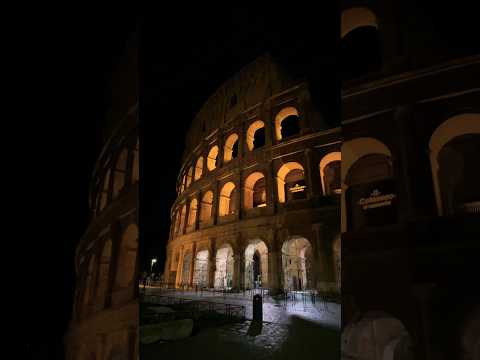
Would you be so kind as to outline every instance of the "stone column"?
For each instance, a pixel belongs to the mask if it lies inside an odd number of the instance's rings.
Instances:
[[[334,262],[332,245],[329,241],[322,225],[317,225],[313,227],[315,239],[312,239],[313,243],[312,253],[314,265],[313,279],[312,280],[316,287],[320,290],[325,290],[335,286],[334,269]]]
[[[211,214],[213,222],[212,222],[215,226],[218,222],[218,215],[220,195],[219,182],[215,181],[213,188],[213,197]]]
[[[268,277],[269,287],[273,294],[279,293],[282,289],[281,282],[281,274],[282,270],[281,261],[281,248],[280,250],[276,244],[269,250],[268,257],[268,268],[269,272]]]
[[[266,204],[267,202],[267,208],[269,208],[269,214],[275,214],[277,196],[275,176],[272,161],[268,161],[266,166],[265,173],[266,191],[267,199]]]
[[[216,267],[216,248],[215,239],[210,239],[209,245],[209,249],[208,270],[208,285],[209,289],[214,287],[214,283]]]
[[[244,251],[245,249],[243,243],[243,239],[241,233],[238,232],[235,246],[233,250],[234,252],[234,265],[233,284],[233,288],[238,290],[243,289],[244,285],[244,274],[245,264]]]
[[[180,249],[179,256],[179,260],[177,266],[176,278],[175,283],[175,288],[176,286],[177,288],[181,281],[181,276],[183,260],[183,245]]]
[[[192,252],[192,257],[190,269],[189,280],[189,286],[192,287],[193,287],[193,278],[195,269],[196,251],[196,242],[193,243]]]
[[[433,360],[432,354],[431,329],[431,316],[430,311],[431,293],[435,285],[431,283],[425,284],[419,284],[414,287],[413,292],[419,306],[419,311],[420,319],[418,319],[421,325],[421,332],[419,338],[417,342],[419,349],[419,355],[416,356],[416,360],[417,359]]]
[[[312,198],[314,194],[313,189],[313,181],[312,170],[313,172],[312,162],[311,155],[312,157],[311,149],[307,148],[306,150],[305,148],[305,169],[304,167],[305,174],[305,178],[307,185],[307,198],[310,199]]]
[[[194,229],[195,231],[199,229],[200,227],[200,219],[201,201],[201,192],[199,191],[196,195],[195,197],[197,201],[197,205],[196,216],[194,225]]]

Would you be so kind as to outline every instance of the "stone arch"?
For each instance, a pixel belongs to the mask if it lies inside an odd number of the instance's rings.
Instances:
[[[230,135],[229,135],[226,141],[225,140],[224,151],[224,162],[228,162],[234,159],[238,156],[238,145],[239,139],[238,134],[234,133]]]
[[[183,204],[180,211],[180,218],[178,232],[176,233],[181,234],[185,233],[184,232],[186,216],[187,208],[186,209],[186,204]]]
[[[109,238],[104,244],[100,260],[97,278],[96,303],[102,309],[105,305],[109,285],[110,273],[110,267],[112,252],[112,242]]]
[[[187,226],[190,227],[194,226],[196,221],[197,216],[197,212],[198,202],[196,198],[193,198],[190,202],[189,208],[188,221]]]
[[[281,140],[288,136],[292,136],[296,134],[300,133],[299,115],[297,109],[293,107],[286,107],[281,110],[275,117],[275,132],[277,140]],[[282,124],[286,119],[289,123],[289,127],[290,129],[288,134],[285,133],[286,127],[283,129],[284,131],[282,132]]]
[[[347,232],[347,214],[345,194],[348,188],[348,186],[345,181],[346,176],[349,172],[351,166],[361,158],[373,154],[377,154],[384,155],[391,158],[391,153],[388,147],[383,143],[375,138],[367,137],[362,137],[347,141],[342,144],[341,151],[342,158],[341,163],[341,177],[342,181],[341,196],[341,228],[342,232]]]
[[[314,288],[315,284],[314,283],[312,264],[313,259],[312,254],[312,247],[310,242],[306,238],[294,236],[296,237],[291,237],[282,244],[282,267],[284,283],[283,286],[285,290],[305,290]]]
[[[212,215],[213,197],[213,192],[209,189],[203,196],[201,201],[200,216],[200,223],[203,224],[208,223],[211,219]]]
[[[138,225],[131,223],[124,231],[121,238],[118,261],[118,265],[116,268],[116,280],[115,282],[118,287],[126,287],[130,285],[134,279],[136,271],[136,263],[138,243]]]
[[[265,126],[264,122],[260,120],[257,120],[250,124],[247,130],[246,136],[248,136],[246,140],[249,151],[251,151],[265,145]]]
[[[186,181],[186,185],[185,189],[187,189],[190,185],[192,183],[193,175],[193,166],[189,168],[187,175]]]
[[[193,284],[200,287],[208,287],[209,271],[209,249],[201,249],[197,251],[195,259],[194,271]]]
[[[360,7],[356,7],[345,10],[342,14],[341,19],[341,40],[340,44],[341,64],[342,74],[343,80],[350,80],[381,69],[382,61],[382,53],[380,35],[378,28],[378,22],[374,13],[367,8]]]
[[[83,301],[83,308],[86,313],[89,309],[89,305],[91,304],[94,293],[95,277],[97,262],[96,255],[91,255],[88,265],[84,284]]]
[[[269,287],[268,276],[268,249],[266,243],[259,238],[249,241],[244,253],[245,259],[245,279],[244,283],[246,289],[254,288],[259,286],[264,287]]]
[[[259,172],[253,172],[246,178],[244,186],[244,209],[251,209],[257,207],[262,207],[266,206],[266,188],[265,177],[263,173]]]
[[[219,211],[219,216],[225,216],[230,215],[235,213],[236,209],[236,200],[234,194],[236,187],[233,182],[227,182],[222,188],[220,192]]]
[[[341,166],[341,152],[337,151],[329,153],[322,158],[319,165],[320,176],[322,185],[323,194],[325,195],[341,192],[341,179],[340,168],[338,168],[338,174],[335,173],[337,169],[332,169],[335,171],[328,171],[331,170],[327,166],[338,162],[338,165]],[[338,187],[336,186],[337,180],[338,176]],[[334,175],[329,173],[334,172]]]
[[[287,198],[287,193],[290,189],[294,187],[298,188],[299,192],[305,193],[304,167],[300,163],[296,162],[287,162],[281,166],[277,173],[277,186],[278,202],[282,203],[286,202]],[[296,175],[292,182],[288,182],[288,175],[295,171],[296,171]]]
[[[128,148],[123,148],[119,155],[117,159],[116,165],[114,173],[113,186],[113,197],[116,197],[119,193],[124,187],[125,185],[127,169],[128,159]]]
[[[217,145],[213,145],[215,146],[212,146],[208,154],[207,159],[207,167],[209,171],[213,171],[217,167],[217,163],[218,159],[219,149]]]
[[[203,161],[203,156],[200,156],[197,160],[195,168],[194,179],[195,181],[201,178],[203,171],[203,165],[204,159]]]
[[[181,285],[185,286],[190,284],[190,273],[192,265],[192,251],[190,250],[186,250],[183,255],[182,263],[181,284]]]
[[[110,168],[106,170],[103,180],[103,185],[101,194],[99,207],[100,211],[104,209],[106,207],[110,190],[110,182],[111,170]]]
[[[373,27],[378,28],[378,21],[376,15],[370,9],[363,7],[355,7],[344,10],[341,15],[341,38],[343,38],[349,33],[355,29],[361,27]]]
[[[342,332],[342,342],[341,349],[342,357],[356,358],[363,358],[383,360],[394,360],[398,359],[407,360],[413,360],[414,356],[412,350],[412,341],[410,335],[402,322],[396,318],[384,312],[368,312],[361,317],[358,321],[348,324]]]
[[[480,176],[477,165],[471,161],[463,161],[469,158],[459,145],[455,145],[456,140],[463,140],[463,143],[470,143],[473,147],[478,148],[480,131],[480,113],[466,113],[454,116],[441,123],[433,132],[429,142],[430,158],[435,196],[439,216],[456,212],[453,196],[454,189],[463,183],[466,177],[479,179],[476,181],[469,181],[472,183],[480,181]],[[477,205],[472,208],[480,212],[480,198],[477,199],[473,199],[472,203],[477,202]],[[450,165],[447,172],[441,170],[442,160],[445,165]]]
[[[234,272],[234,256],[232,245],[225,243],[218,247],[215,255],[216,267],[214,278],[214,288],[224,288],[228,289],[232,288]]]

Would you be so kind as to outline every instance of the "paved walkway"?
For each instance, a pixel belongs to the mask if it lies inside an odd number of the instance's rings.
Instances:
[[[265,295],[263,305],[264,323],[256,323],[248,320],[242,322],[223,325],[219,327],[202,329],[195,335],[181,341],[160,343],[145,346],[141,346],[141,358],[148,360],[171,358],[178,359],[207,358],[211,360],[220,359],[238,360],[243,359],[274,359],[278,360],[289,359],[299,359],[336,360],[340,359],[340,305],[332,303],[325,304],[317,302],[313,304],[308,300],[305,304],[300,296],[297,301],[278,301]],[[180,297],[186,299],[194,299],[241,305],[246,306],[246,319],[252,319],[252,297],[236,294],[202,293],[175,291],[168,291],[152,288],[146,288],[146,295],[151,294]]]

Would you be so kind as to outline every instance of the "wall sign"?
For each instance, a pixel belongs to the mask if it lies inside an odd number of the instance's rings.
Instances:
[[[396,189],[396,185],[392,178],[366,183],[353,185],[348,188],[346,192],[347,212],[347,226],[349,231],[361,228],[365,226],[381,226],[389,224],[393,224],[397,222],[397,205],[398,197]]]
[[[391,206],[393,199],[395,199],[397,195],[392,193],[388,194],[383,194],[379,189],[374,189],[370,195],[370,196],[365,198],[361,198],[358,203],[362,208],[364,210],[387,206]]]

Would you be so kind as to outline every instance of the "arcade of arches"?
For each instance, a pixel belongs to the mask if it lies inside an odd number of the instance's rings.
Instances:
[[[284,241],[280,249],[276,250],[269,250],[269,244],[260,238],[254,238],[246,242],[242,250],[233,247],[228,243],[221,244],[215,249],[202,244],[197,250],[195,243],[182,251],[176,253],[175,260],[166,268],[168,272],[167,278],[178,287],[192,287],[246,290],[256,288],[267,288],[273,290],[304,291],[308,290],[339,291],[340,287],[340,236],[336,236],[330,243],[332,257],[315,257],[311,241],[305,237],[293,236]],[[321,277],[322,269],[329,273],[334,274],[333,278]],[[321,264],[321,260],[327,263]]]

